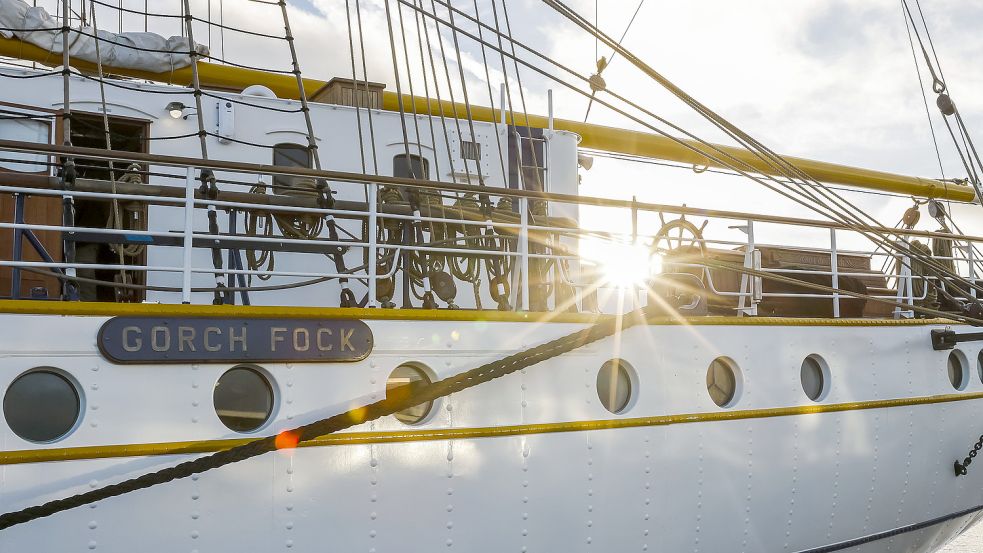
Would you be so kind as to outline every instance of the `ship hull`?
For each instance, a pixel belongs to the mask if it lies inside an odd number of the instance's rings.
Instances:
[[[725,320],[708,318],[687,324],[659,320],[437,401],[421,424],[409,426],[391,417],[359,425],[338,435],[74,509],[0,531],[2,551],[133,551],[343,550],[350,551],[803,551],[868,538],[848,551],[934,551],[975,521],[983,498],[983,468],[972,464],[966,476],[954,477],[953,461],[963,458],[981,432],[978,421],[983,388],[977,365],[979,345],[960,344],[960,353],[973,361],[965,388],[954,389],[946,372],[947,351],[933,351],[928,333],[939,324],[830,320]],[[261,363],[274,385],[276,401],[271,422],[253,434],[236,433],[223,426],[212,406],[214,382],[234,363],[111,364],[96,349],[96,334],[109,315],[8,314],[0,316],[4,331],[0,388],[33,367],[55,367],[71,375],[82,391],[84,415],[70,435],[54,443],[33,444],[0,425],[2,473],[0,504],[6,512],[80,493],[367,404],[384,396],[387,377],[395,367],[409,362],[443,378],[583,328],[590,323],[573,321],[461,320],[366,319],[376,342],[368,358],[348,363]],[[597,370],[610,359],[623,359],[634,371],[628,408],[616,415],[606,410],[597,394]],[[707,392],[706,368],[723,355],[738,369],[739,390],[734,404],[719,408]],[[829,391],[817,402],[803,393],[799,367],[809,355],[820,355],[829,368]]]

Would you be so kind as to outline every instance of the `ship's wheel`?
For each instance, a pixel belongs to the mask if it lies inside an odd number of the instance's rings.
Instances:
[[[660,255],[667,259],[677,258],[681,256],[689,257],[693,256],[706,257],[706,245],[702,232],[709,221],[698,227],[690,221],[686,219],[684,215],[677,219],[666,222],[661,212],[659,215],[663,225],[655,235],[650,249],[651,255]]]

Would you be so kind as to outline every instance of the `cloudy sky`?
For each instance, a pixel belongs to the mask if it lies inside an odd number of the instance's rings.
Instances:
[[[941,175],[926,116],[900,0],[756,0],[750,3],[727,0],[692,0],[685,2],[645,1],[623,44],[675,83],[773,149],[786,154],[934,178]],[[745,179],[601,159],[583,178],[582,193],[697,206],[765,211],[798,216],[811,214],[781,201]],[[974,133],[983,126],[983,65],[979,61],[983,48],[983,3],[971,0],[921,0],[952,95]],[[320,78],[351,75],[345,0],[292,0],[290,12],[305,75]],[[595,70],[595,40],[537,0],[507,0],[514,38],[587,76]],[[609,88],[701,136],[716,141],[724,140],[695,114],[622,59],[615,59],[604,75]],[[350,15],[360,5],[368,78],[395,87],[384,0],[349,0]],[[201,28],[196,37],[230,60],[286,69],[289,61],[285,47],[231,32],[208,34]],[[277,32],[280,26],[277,6],[238,0],[211,0],[212,18],[231,26]],[[557,117],[584,119],[587,99],[525,69],[520,73],[531,111],[544,113],[547,88],[555,88]],[[460,35],[461,65],[473,103],[488,104],[487,82],[479,46]],[[621,36],[639,0],[603,0],[597,7],[597,25],[611,36]],[[859,194],[855,199],[887,225],[894,225],[911,200]],[[454,6],[493,25],[492,0],[451,0]],[[419,64],[415,17],[411,7],[401,8],[413,68]],[[965,177],[947,136],[939,135],[946,177]],[[638,129],[638,125],[595,105],[589,121]],[[442,37],[459,97],[458,63],[449,32]],[[490,50],[490,79],[496,95],[504,74],[500,63]],[[569,5],[590,19],[595,17],[595,0],[567,0]],[[178,3],[171,0],[150,0],[159,11],[175,12]],[[945,133],[931,95],[929,101],[937,133]],[[208,0],[191,2],[197,15],[207,15]],[[398,0],[389,0],[390,13],[399,29]],[[475,27],[459,16],[456,23],[472,33]],[[963,220],[981,218],[967,205]],[[446,10],[437,3],[437,14],[446,19]],[[419,69],[414,69],[414,84],[420,87]],[[402,52],[401,36],[396,32],[397,51]],[[361,64],[356,25],[356,56]],[[611,56],[602,44],[597,54]],[[432,0],[417,0],[429,9]]]

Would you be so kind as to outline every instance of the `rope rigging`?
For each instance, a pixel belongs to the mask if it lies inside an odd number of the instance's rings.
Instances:
[[[818,212],[822,213],[834,220],[850,226],[880,246],[921,261],[937,277],[958,282],[973,289],[981,290],[979,286],[946,269],[928,256],[912,247],[902,236],[900,240],[893,240],[889,237],[872,231],[872,226],[865,219],[877,224],[875,219],[855,205],[829,190],[781,157],[687,94],[562,3],[556,0],[542,0],[548,5],[619,52],[644,73],[656,81],[754,154],[759,159],[796,184],[789,191],[806,200],[803,204]],[[779,181],[769,177],[771,181],[783,187],[789,188]],[[819,186],[815,188],[806,187],[808,182]]]
[[[915,260],[923,261],[927,271],[934,271],[939,278],[948,278],[958,282],[961,277],[948,272],[948,268],[933,260],[917,249],[908,244],[906,239],[895,240],[891,235],[872,235],[869,229],[870,225],[862,220],[860,212],[850,203],[827,195],[827,189],[821,188],[821,184],[810,181],[790,166],[785,167],[782,160],[774,156],[770,152],[729,126],[723,119],[714,119],[714,114],[700,104],[694,102],[687,102],[703,114],[713,120],[717,125],[726,130],[739,141],[748,146],[749,150],[756,152],[760,159],[784,171],[787,175],[788,182],[776,182],[769,178],[759,179],[771,181],[777,191],[788,197],[797,198],[801,203],[824,204],[824,207],[815,210],[829,217],[835,221],[852,225],[863,234],[871,238],[878,247],[909,255]],[[467,32],[459,28],[454,19],[460,13],[477,24],[478,36],[474,40],[482,49],[482,58],[485,63],[486,81],[488,77],[488,60],[485,54],[486,48],[499,52],[506,77],[505,82],[508,94],[506,99],[511,108],[512,96],[509,83],[509,72],[505,62],[507,56],[515,67],[514,78],[519,84],[519,93],[522,100],[523,113],[526,111],[524,94],[521,82],[522,77],[519,68],[520,62],[524,67],[528,64],[519,58],[516,52],[517,47],[524,48],[522,44],[512,38],[508,16],[508,8],[504,1],[502,7],[505,18],[505,26],[508,33],[503,33],[498,27],[498,11],[497,2],[493,2],[493,11],[496,24],[494,28],[484,24],[480,19],[476,1],[474,17],[470,17],[448,3],[444,2],[438,2],[446,8],[449,21],[435,16],[436,11],[435,2],[431,0],[431,7],[434,14],[422,13],[422,5],[418,5],[415,0],[411,4],[403,0],[397,6],[399,18],[402,22],[402,6],[405,5],[414,10],[414,16],[417,22],[422,14],[425,21],[423,27],[425,34],[429,34],[428,17],[433,18],[439,36],[441,30],[440,25],[445,25],[453,35],[458,66],[463,90],[465,94],[464,103],[467,108],[468,124],[473,125],[470,109],[467,84],[464,79],[462,64],[460,60],[460,43],[457,39],[458,35],[463,36],[469,36]],[[474,281],[475,271],[470,268],[476,265],[470,257],[436,256],[432,259],[410,259],[406,265],[407,269],[412,269],[414,276],[419,274],[421,269],[425,271],[456,267],[458,273],[470,275]],[[426,243],[422,235],[426,232],[431,234],[430,239],[440,241],[444,235],[456,235],[445,225],[424,225],[418,222],[415,229],[411,230],[410,234],[417,245],[422,245]],[[502,250],[507,253],[515,242],[513,238],[501,236],[488,232],[486,243],[490,249]],[[404,26],[400,25],[404,30],[401,40],[404,52],[403,57],[405,61],[407,70],[407,79],[409,83],[411,96],[413,92],[412,73],[409,69],[410,58],[407,46]],[[507,262],[501,267],[486,268],[486,275],[490,281],[512,271]],[[285,19],[286,38],[290,44],[294,66],[293,73],[299,77],[299,67],[296,62],[296,56],[293,50],[292,38],[289,33],[289,22]],[[625,55],[625,50],[620,47],[621,40],[613,44],[608,44],[610,39],[605,39],[605,43],[612,47],[611,60],[617,55]],[[929,50],[937,62],[934,48],[929,41],[928,45],[922,44],[923,57],[929,62]],[[178,17],[183,17],[187,28],[189,20],[196,20],[186,5],[182,5],[183,15]],[[750,169],[747,165],[736,160],[727,160],[725,155],[724,160],[729,162],[738,169],[743,169],[745,173]],[[441,56],[445,64],[445,73],[447,77],[448,88],[452,95],[454,87],[451,83],[449,71],[447,71],[447,56]],[[414,123],[417,127],[416,149],[422,153],[421,137],[418,124],[414,116]],[[604,92],[632,107],[637,107],[605,88]],[[196,103],[200,104],[200,96],[209,94],[195,85]],[[273,6],[278,6],[283,12],[286,19],[285,6],[284,2],[261,2]],[[199,131],[198,136],[203,140],[205,136],[216,135],[204,130],[199,121]],[[436,77],[436,70],[432,57],[432,51],[428,37],[428,50],[431,55],[431,71]],[[644,4],[640,1],[628,26],[628,29]],[[490,43],[483,35],[485,28],[493,32]],[[425,78],[427,74],[421,43],[420,54]],[[431,142],[436,146],[433,124],[431,117]],[[309,121],[308,107],[304,106],[299,111],[305,113],[305,120]],[[971,143],[963,138],[963,143],[968,151],[972,150]],[[403,254],[409,257],[419,257],[423,254],[409,254],[404,249]],[[510,109],[514,128],[516,115],[514,109]],[[937,78],[944,83],[944,78],[939,68]],[[310,142],[313,129],[308,124],[308,134]],[[441,87],[435,81],[435,89],[439,96]],[[317,157],[316,142],[312,148],[312,154]],[[466,160],[464,166],[470,177],[469,164]],[[956,127],[964,130],[964,125],[957,121]],[[460,118],[455,113],[455,122],[460,126]],[[371,131],[371,110],[365,110],[369,117]],[[365,61],[364,46],[362,52],[363,70]],[[975,287],[975,283],[961,282],[970,287]],[[411,282],[415,284],[419,283],[419,278],[412,278]],[[487,201],[479,195],[479,201],[483,204]],[[442,52],[444,41],[438,39]],[[353,77],[357,77],[353,60]],[[494,105],[493,95],[489,89],[490,99]],[[532,174],[538,179],[540,175],[538,171]],[[598,34],[595,39],[598,43],[602,40]],[[462,239],[469,242],[468,237],[463,234]],[[352,39],[350,33],[349,38],[350,47],[352,47]],[[493,43],[497,40],[499,48],[495,48]],[[357,14],[359,7],[357,1],[355,8]],[[591,97],[596,95],[598,91],[592,91]],[[655,115],[645,111],[641,111],[646,115]],[[411,109],[416,114],[415,103]],[[255,144],[249,144],[255,146],[269,147],[263,145]],[[586,82],[590,83],[590,77],[586,77]],[[533,157],[539,155],[533,150]],[[472,230],[467,227],[463,227],[465,231]],[[397,85],[402,80],[397,77]],[[404,141],[408,145],[408,135]],[[199,110],[199,120],[201,119],[201,110]],[[481,173],[479,169],[479,182],[481,179]],[[152,137],[157,139],[170,137]],[[492,209],[490,205],[483,209]],[[186,29],[189,35],[192,30]],[[924,14],[920,17],[924,22]],[[506,49],[511,49],[511,53],[507,52]],[[304,92],[301,85],[300,93]],[[589,97],[588,102],[594,102]],[[361,122],[358,128],[361,132]],[[105,79],[99,78],[100,83]],[[425,80],[425,89],[428,84]],[[371,141],[374,149],[374,140]],[[446,125],[442,119],[441,123]],[[306,103],[302,101],[302,106]],[[539,165],[538,160],[535,165]],[[683,96],[684,100],[688,97]],[[365,169],[363,164],[363,173]]]

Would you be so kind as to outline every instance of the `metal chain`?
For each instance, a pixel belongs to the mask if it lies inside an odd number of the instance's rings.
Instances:
[[[983,448],[983,435],[981,435],[979,439],[970,451],[961,464],[958,460],[954,462],[954,471],[956,477],[967,474],[969,465],[972,464],[973,460]]]
[[[584,329],[424,386],[407,385],[388,390],[385,399],[272,436],[261,438],[240,446],[218,452],[121,482],[72,496],[0,515],[0,530],[81,506],[180,479],[242,461],[276,450],[294,448],[298,444],[451,395],[532,366],[647,322],[650,316],[658,314],[658,306],[642,308],[624,315],[604,319]]]

